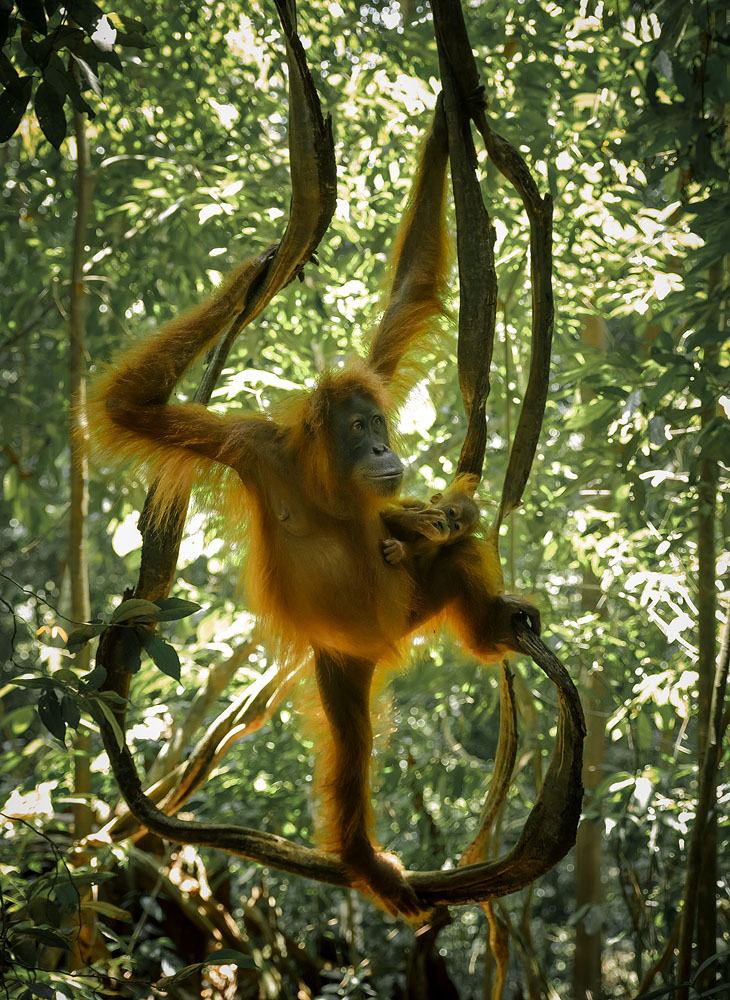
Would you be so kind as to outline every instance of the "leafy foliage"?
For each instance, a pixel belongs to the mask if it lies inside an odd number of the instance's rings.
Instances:
[[[6,50],[0,57],[0,66],[3,89],[0,95],[0,142],[6,142],[19,127],[32,99],[36,119],[45,137],[55,149],[59,149],[67,134],[66,104],[75,111],[93,117],[94,111],[83,95],[91,91],[100,100],[103,95],[99,64],[108,64],[119,71],[124,69],[117,49],[124,47],[138,49],[153,45],[142,22],[124,15],[107,16],[92,0],[72,0],[62,5],[55,0],[44,3],[39,0],[17,0],[16,4],[4,4],[0,16],[0,46]]]

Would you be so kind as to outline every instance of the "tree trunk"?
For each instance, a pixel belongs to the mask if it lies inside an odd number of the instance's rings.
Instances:
[[[576,924],[573,993],[575,1000],[599,1000],[602,996],[602,923],[600,911],[603,903],[602,868],[602,842],[603,820],[601,814],[594,814],[593,794],[601,779],[604,760],[605,713],[604,704],[606,685],[597,666],[581,679],[581,690],[586,718],[586,734],[583,778],[586,794],[583,817],[579,827],[576,845],[576,868],[575,873],[576,909],[583,912],[583,918]],[[606,325],[599,315],[588,315],[583,322],[582,340],[589,348],[606,351]],[[587,567],[583,574],[581,605],[583,613],[597,613],[601,596],[600,579]],[[590,394],[583,389],[581,396],[585,403]]]
[[[594,670],[582,678],[580,689],[586,717],[586,734],[583,779],[586,794],[583,817],[578,830],[575,854],[575,877],[576,909],[585,915],[576,925],[573,993],[575,1000],[599,1000],[602,996],[602,922],[600,914],[603,903],[602,864],[602,842],[603,820],[601,813],[594,810],[593,794],[602,778],[606,713],[604,707],[606,686],[601,673]],[[600,593],[599,581],[589,570],[584,575],[582,608],[584,612],[595,611]]]
[[[703,455],[700,461],[698,483],[697,547],[698,553],[698,710],[697,755],[698,774],[701,782],[709,746],[712,701],[717,651],[716,522],[718,471],[716,458]],[[716,792],[713,785],[708,800],[700,806],[699,792],[695,825],[702,825],[702,850],[695,853],[688,849],[687,877],[679,945],[678,978],[681,1000],[689,995],[687,984],[691,968],[693,944],[697,946],[696,965],[700,966],[716,953],[717,915],[717,807]],[[712,370],[717,367],[719,360],[719,345],[713,344],[705,348],[705,374],[707,382],[700,418],[700,435],[716,417],[717,405],[716,393],[709,388]],[[716,300],[723,273],[723,261],[710,268],[708,276],[708,301]],[[715,970],[710,966],[704,973],[698,985],[700,989],[710,989],[715,981]],[[718,317],[718,329],[722,328],[721,317]],[[692,841],[698,839],[693,829]]]
[[[69,387],[70,483],[70,521],[68,559],[71,599],[71,618],[76,622],[88,622],[90,615],[87,557],[88,476],[88,439],[85,408],[86,398],[85,368],[86,362],[84,313],[86,292],[83,279],[83,270],[92,181],[89,169],[89,153],[84,114],[74,111],[74,120],[77,155],[76,192],[76,218],[74,227],[69,310]],[[91,791],[88,748],[88,729],[77,736],[74,760],[74,794],[87,798]],[[83,839],[91,830],[91,811],[86,803],[76,803],[74,807],[75,836]],[[90,670],[90,645],[86,644],[76,655],[76,666],[80,674]]]
[[[716,530],[718,467],[715,458],[702,457],[698,490],[699,509],[698,516],[699,602],[698,606],[699,650],[698,660],[699,682],[698,769],[701,775],[708,747],[712,693],[717,652],[717,607]],[[716,796],[713,789],[704,838],[697,898],[697,964],[700,965],[717,952],[717,807]],[[721,262],[710,269],[708,277],[708,301],[717,300],[723,268]],[[716,416],[717,404],[714,391],[702,408],[701,425],[703,432]],[[719,362],[719,349],[717,345],[704,349],[708,369],[714,368]],[[699,985],[709,988],[714,984],[714,970],[708,969]]]

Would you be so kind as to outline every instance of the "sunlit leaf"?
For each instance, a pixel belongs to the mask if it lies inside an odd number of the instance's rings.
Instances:
[[[165,598],[154,602],[160,610],[160,615],[158,619],[160,622],[177,620],[188,617],[201,609],[201,605],[193,601],[186,600],[179,598]]]
[[[160,610],[159,606],[153,602],[138,598],[133,598],[124,601],[114,610],[110,620],[112,624],[119,624],[133,620],[140,620],[154,622],[159,621]]]

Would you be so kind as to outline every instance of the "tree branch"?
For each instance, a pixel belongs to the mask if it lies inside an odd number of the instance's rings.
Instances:
[[[523,201],[530,224],[530,269],[532,289],[532,336],[530,373],[505,477],[501,502],[494,528],[498,529],[505,516],[519,504],[527,481],[539,438],[549,383],[549,371],[554,315],[552,285],[552,201],[549,195],[541,196],[524,160],[514,146],[490,128],[483,108],[473,106],[471,116],[483,138],[490,157],[497,168],[513,185]],[[469,106],[478,90],[479,76],[464,21],[460,0],[431,0],[445,92],[448,101],[454,78],[462,109]],[[472,332],[474,347],[469,346],[468,353],[471,358],[475,349],[491,360],[493,340],[493,320],[486,319],[481,330]],[[467,466],[475,463],[476,429],[472,430],[470,404],[465,400],[470,425],[457,471],[475,471]],[[469,278],[464,261],[464,271],[469,287],[462,286],[462,299],[481,283],[491,287],[494,266],[485,257],[484,269]],[[484,220],[486,210],[476,211],[474,218],[482,220],[482,246],[490,241],[491,222]],[[488,373],[483,375],[482,362],[478,358],[468,364],[480,371],[479,379],[488,394]],[[463,163],[452,160],[452,173],[455,178],[464,171]],[[466,177],[466,181],[472,189],[476,181]],[[452,125],[449,121],[449,138],[451,151]],[[466,115],[461,110],[460,127]],[[460,252],[460,279],[463,272]],[[479,473],[483,459],[479,457]]]
[[[289,139],[292,191],[289,220],[284,236],[248,289],[240,290],[246,305],[216,347],[195,398],[196,402],[207,403],[233,343],[241,330],[255,319],[277,293],[297,275],[311,258],[328,226],[336,203],[336,171],[330,118],[323,117],[317,92],[306,62],[303,48],[296,32],[294,0],[275,0],[285,38],[289,74],[290,104]],[[154,600],[167,596],[175,572],[186,512],[186,502],[182,499],[163,527],[155,526],[150,516],[155,485],[152,484],[138,524],[144,538],[137,587],[124,595]],[[130,677],[120,645],[120,631],[111,627],[102,636],[97,659],[108,670],[104,689],[113,691],[126,701],[129,690]],[[117,708],[116,713],[119,724],[124,730],[124,708]]]
[[[526,624],[518,623],[516,629],[522,647],[548,675],[557,688],[559,705],[556,741],[546,779],[517,844],[507,855],[495,861],[468,865],[456,870],[406,873],[410,883],[427,909],[443,904],[463,904],[483,901],[517,891],[551,869],[573,845],[581,808],[582,740],[585,732],[582,711],[576,689],[563,665]],[[187,821],[168,816],[145,795],[127,744],[118,745],[112,726],[101,713],[96,717],[116,779],[132,813],[143,826],[167,841],[216,848],[287,872],[330,884],[343,886],[352,884],[349,875],[334,857],[277,836],[243,827]]]
[[[443,5],[434,2],[433,9],[449,140],[449,151],[457,228],[457,247],[460,295],[458,349],[458,369],[460,389],[468,421],[467,431],[457,466],[457,474],[468,473],[481,477],[486,447],[486,402],[490,389],[490,374],[496,322],[497,292],[497,277],[493,251],[495,232],[482,196],[476,172],[476,154],[472,138],[468,100],[464,100],[462,87],[453,72],[446,32],[450,29],[444,22]],[[474,82],[470,92],[475,92],[478,82],[478,76],[464,28],[463,38],[473,70]]]

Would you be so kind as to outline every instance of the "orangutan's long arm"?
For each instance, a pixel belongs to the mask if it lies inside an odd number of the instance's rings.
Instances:
[[[89,419],[95,448],[114,460],[133,458],[144,462],[171,455],[170,449],[186,449],[211,459],[225,461],[224,453],[232,422],[196,404],[170,405],[169,399],[173,389],[196,358],[216,340],[220,333],[246,305],[247,297],[269,264],[273,253],[269,250],[241,265],[218,293],[205,304],[172,321],[158,334],[144,340],[125,354],[93,384],[89,400]]]
[[[280,242],[240,266],[211,301],[167,325],[162,332],[124,353],[92,389],[89,410],[91,437],[97,449],[115,462],[130,457],[149,468],[151,474],[169,473],[169,479],[182,481],[186,473],[194,474],[201,457],[238,466],[273,432],[271,422],[255,418],[225,419],[191,403],[173,407],[167,403],[175,386],[189,366],[229,327],[229,340],[262,311],[275,294],[299,274],[316,249],[328,225],[336,203],[334,148],[329,117],[324,118],[295,25],[295,5],[289,0],[276,0],[286,45],[290,95],[289,139],[292,194],[288,224]],[[235,427],[236,447],[231,451],[231,430]]]
[[[408,206],[393,251],[393,280],[384,314],[372,341],[369,358],[371,366],[388,381],[392,380],[404,355],[429,329],[430,321],[443,311],[442,298],[445,290],[447,269],[447,244],[445,222],[446,171],[448,160],[448,139],[442,102],[439,98],[431,128],[426,138]]]

